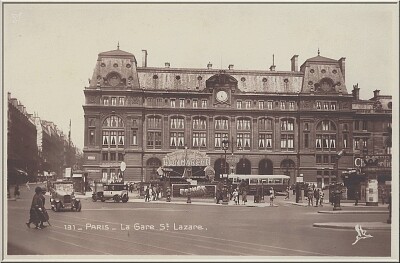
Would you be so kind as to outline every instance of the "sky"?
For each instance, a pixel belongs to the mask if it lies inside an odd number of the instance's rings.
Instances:
[[[253,4],[134,4],[67,4],[10,4],[4,4],[3,33],[3,98],[7,99],[7,92],[26,106],[28,113],[36,113],[43,119],[54,122],[64,133],[68,134],[70,119],[72,124],[71,139],[78,148],[83,149],[84,141],[84,115],[82,106],[85,102],[83,90],[92,76],[98,53],[116,49],[119,41],[120,49],[134,54],[140,67],[143,49],[148,50],[148,67],[164,67],[164,62],[170,62],[172,68],[206,68],[208,62],[212,63],[214,68],[227,68],[229,64],[234,64],[235,69],[269,70],[274,53],[276,71],[290,71],[290,60],[293,55],[298,55],[299,65],[309,58],[316,56],[319,47],[321,56],[336,59],[346,56],[346,86],[350,94],[354,84],[359,83],[361,100],[373,98],[373,90],[379,89],[381,94],[396,96],[398,92],[398,5],[394,4]]]

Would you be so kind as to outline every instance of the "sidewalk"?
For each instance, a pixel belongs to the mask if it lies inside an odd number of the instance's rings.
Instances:
[[[187,203],[187,197],[175,197],[171,198],[171,202],[166,202],[166,198],[164,197],[159,200],[155,201],[145,202],[144,198],[140,198],[136,193],[136,195],[130,194],[129,198],[128,203],[143,203],[166,204],[170,204],[191,205],[195,205],[222,206],[243,207],[278,207],[280,201],[275,199],[274,205],[270,206],[269,199],[267,201],[267,196],[264,203],[254,203],[252,196],[250,196],[249,201],[244,206],[240,201],[240,205],[235,205],[234,201],[232,200],[229,201],[228,204],[222,204],[221,200],[219,204],[216,204],[216,200],[213,198],[204,199],[193,197],[195,198],[191,198],[191,203]],[[82,199],[90,199],[91,201],[92,192],[86,192],[86,195],[80,194],[75,194],[76,197]]]
[[[389,224],[382,222],[328,222],[326,223],[315,223],[314,222],[313,227],[327,228],[340,229],[352,229],[354,230],[356,225],[360,225],[364,230],[391,230],[391,224]]]

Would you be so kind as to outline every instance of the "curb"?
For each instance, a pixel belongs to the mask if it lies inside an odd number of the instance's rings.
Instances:
[[[348,222],[344,223],[336,222],[330,222],[328,223],[315,223],[314,222],[313,227],[325,228],[338,229],[349,229],[354,230],[356,225],[361,225],[363,229],[370,230],[391,230],[391,224],[384,223],[380,222]]]
[[[334,211],[318,211],[318,213],[327,214],[389,214],[389,211],[376,211],[368,210],[364,211],[348,210],[338,210]]]

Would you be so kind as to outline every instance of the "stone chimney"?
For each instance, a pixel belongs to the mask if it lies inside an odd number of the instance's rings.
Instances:
[[[147,67],[147,54],[148,56],[147,50],[142,50],[142,67]]]
[[[233,70],[234,69],[234,65],[232,64],[231,63],[228,67],[229,70]]]
[[[379,96],[380,90],[374,90],[374,98],[377,98]]]
[[[291,71],[298,71],[298,55],[294,55],[291,59]]]
[[[344,81],[345,79],[345,59],[347,58],[343,57],[341,58],[340,58],[338,62],[339,62],[339,64],[343,77]]]
[[[170,68],[170,63],[169,62],[165,62],[165,68]]]
[[[358,83],[355,85],[353,85],[353,89],[352,93],[353,97],[355,100],[359,100],[359,92],[360,88],[358,88]]]
[[[271,70],[269,71],[275,71],[276,66],[275,65],[271,65],[269,69]]]
[[[207,69],[212,69],[212,64],[209,62],[207,65]]]

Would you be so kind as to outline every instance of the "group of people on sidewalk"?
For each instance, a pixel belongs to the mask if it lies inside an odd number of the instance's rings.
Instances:
[[[156,201],[160,199],[162,194],[162,191],[160,186],[148,186],[145,190],[145,202]]]
[[[321,189],[313,187],[309,187],[307,191],[308,206],[314,206],[314,198],[315,200],[315,207],[322,206],[323,206],[324,197],[324,193]]]

